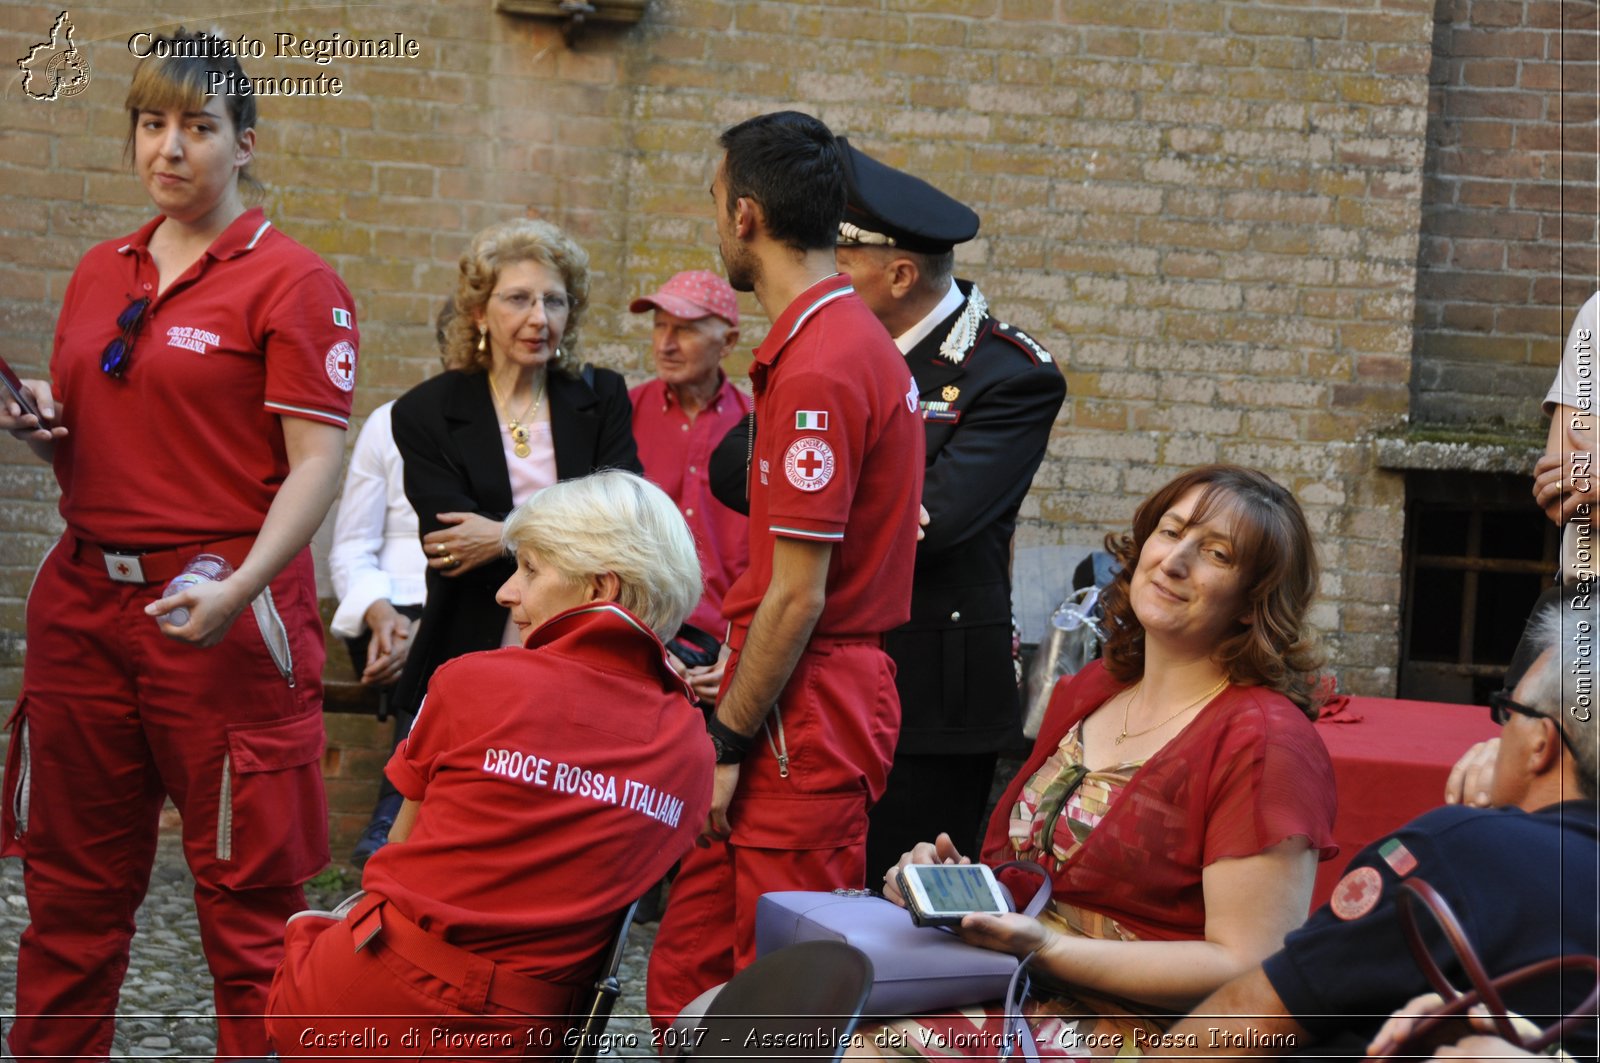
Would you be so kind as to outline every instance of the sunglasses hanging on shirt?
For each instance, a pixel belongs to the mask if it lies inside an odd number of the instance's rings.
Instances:
[[[125,373],[130,361],[135,342],[151,300],[147,295],[132,299],[116,320],[120,335],[110,341],[102,353],[100,361],[102,372],[114,377],[120,377]]]

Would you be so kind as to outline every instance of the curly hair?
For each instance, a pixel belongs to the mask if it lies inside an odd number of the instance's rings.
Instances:
[[[1142,549],[1164,515],[1187,493],[1198,486],[1201,492],[1188,523],[1200,523],[1219,511],[1233,520],[1231,538],[1252,621],[1238,623],[1212,653],[1232,683],[1265,687],[1288,697],[1314,720],[1323,697],[1320,670],[1324,661],[1305,617],[1319,584],[1319,568],[1312,536],[1300,505],[1286,489],[1259,471],[1232,465],[1206,465],[1182,474],[1144,500],[1135,511],[1131,532],[1107,535],[1105,545],[1121,565],[1103,597],[1107,635],[1103,656],[1108,673],[1126,683],[1143,676],[1145,661],[1145,631],[1134,612],[1130,594],[1133,573]]]
[[[582,366],[576,354],[583,316],[589,302],[588,254],[558,226],[546,221],[521,218],[498,223],[479,231],[460,260],[458,282],[454,300],[454,317],[446,324],[443,357],[446,368],[472,372],[487,370],[491,364],[490,352],[478,350],[477,318],[491,296],[503,268],[525,261],[534,261],[560,273],[572,304],[561,339],[560,357],[550,363],[553,368],[576,378]]]

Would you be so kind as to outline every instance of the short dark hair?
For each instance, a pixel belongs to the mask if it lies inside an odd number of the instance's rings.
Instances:
[[[841,149],[830,129],[816,117],[795,111],[780,111],[757,116],[726,129],[718,140],[726,155],[723,173],[729,210],[739,197],[751,198],[762,206],[767,232],[778,241],[803,251],[834,248],[846,201]]]

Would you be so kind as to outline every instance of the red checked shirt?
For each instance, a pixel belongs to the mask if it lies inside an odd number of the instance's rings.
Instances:
[[[926,434],[917,411],[917,391],[902,355],[843,275],[836,274],[808,288],[785,309],[755,353],[750,375],[755,393],[756,425],[750,477],[750,567],[729,591],[723,609],[735,626],[748,626],[772,579],[773,544],[778,536],[833,543],[825,606],[813,634],[832,637],[879,634],[908,620]]]
[[[748,518],[716,501],[709,486],[710,456],[726,434],[751,409],[751,399],[719,371],[720,386],[708,405],[691,422],[664,383],[656,378],[629,391],[633,407],[632,427],[645,475],[676,501],[695,538],[704,580],[704,594],[687,622],[720,639],[727,628],[721,605],[730,586],[748,565]]]
[[[347,427],[359,341],[351,295],[336,273],[314,253],[273,228],[258,208],[237,218],[189,270],[157,297],[158,270],[147,248],[160,216],[127,238],[99,244],[85,255],[69,283],[58,322],[49,372],[69,434],[55,445],[54,469],[62,490],[60,512],[75,533],[97,544],[160,549],[256,533],[289,468],[279,416],[297,417]],[[121,379],[100,370],[101,351],[122,332],[115,323],[133,299],[151,297]]]
[[[538,978],[561,982],[591,975],[614,929],[616,915],[666,873],[693,845],[709,809],[714,756],[702,716],[688,702],[687,689],[666,664],[664,647],[646,627],[619,606],[584,605],[560,614],[531,633],[526,646],[468,654],[439,666],[413,729],[388,762],[386,774],[404,796],[421,802],[415,827],[406,841],[381,848],[365,866],[363,886],[388,898],[413,922],[450,942]]]

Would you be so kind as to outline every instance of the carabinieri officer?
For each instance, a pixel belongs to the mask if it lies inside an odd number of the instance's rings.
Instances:
[[[868,844],[869,878],[892,866],[912,846],[948,829],[959,847],[975,845],[999,751],[1018,733],[1020,708],[1011,650],[1011,545],[1020,506],[1045,453],[1052,425],[1065,396],[1065,381],[1046,350],[1021,330],[995,319],[976,283],[953,278],[954,247],[975,237],[980,219],[974,211],[924,181],[879,162],[842,138],[848,198],[835,260],[894,339],[915,379],[926,437],[926,465],[922,504],[929,518],[917,547],[910,621],[886,635],[885,648],[895,662],[903,722],[885,795],[871,811]]]

